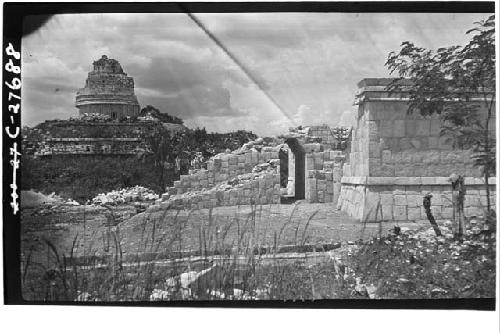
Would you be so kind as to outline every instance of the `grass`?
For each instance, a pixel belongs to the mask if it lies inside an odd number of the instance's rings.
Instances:
[[[240,299],[249,300],[261,299],[298,300],[304,299],[387,298],[486,297],[495,297],[495,239],[486,241],[472,229],[482,226],[482,220],[470,225],[463,243],[424,232],[381,235],[354,245],[327,251],[323,245],[308,243],[308,227],[319,211],[312,212],[307,218],[293,219],[299,205],[294,206],[284,225],[278,230],[273,230],[270,218],[262,230],[257,230],[257,222],[262,216],[262,206],[252,205],[249,214],[235,214],[234,218],[226,220],[208,210],[208,220],[191,225],[188,221],[198,218],[194,209],[181,219],[179,211],[163,211],[157,220],[145,213],[136,228],[140,228],[140,244],[135,253],[124,254],[122,248],[124,233],[122,224],[115,220],[113,213],[103,233],[103,250],[98,250],[82,236],[75,234],[69,252],[59,248],[48,239],[43,242],[43,248],[29,248],[22,260],[23,294],[26,300],[59,301],[119,301]],[[297,254],[291,260],[283,251],[314,252],[310,255]],[[86,256],[78,259],[75,254],[80,245],[84,245]],[[450,230],[441,225],[445,236]],[[40,253],[45,253],[45,259],[40,261]],[[287,229],[290,235],[284,238]]]

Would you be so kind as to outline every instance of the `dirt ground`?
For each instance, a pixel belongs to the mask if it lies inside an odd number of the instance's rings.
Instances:
[[[68,207],[63,210],[53,209],[41,215],[37,210],[27,209],[22,210],[22,258],[30,257],[41,264],[51,256],[51,243],[60,256],[71,257],[99,255],[114,253],[119,245],[124,256],[145,253],[152,253],[179,251],[198,251],[226,248],[241,248],[247,246],[272,247],[278,245],[324,244],[353,241],[364,239],[392,230],[395,224],[391,222],[363,224],[352,219],[336,209],[334,204],[312,204],[303,202],[293,204],[229,207],[218,207],[212,210],[206,209],[194,211],[168,211],[144,212],[137,215],[134,207],[125,205],[112,208],[115,223],[120,222],[115,226],[110,226],[110,211],[104,208],[90,206]],[[417,228],[423,224],[409,223],[398,224],[402,227]]]

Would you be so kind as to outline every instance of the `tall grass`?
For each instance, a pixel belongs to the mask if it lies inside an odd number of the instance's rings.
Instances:
[[[297,267],[306,267],[308,262],[307,256],[298,263],[280,257],[282,251],[300,251],[306,245],[308,228],[318,211],[310,215],[304,226],[300,229],[300,220],[294,228],[291,223],[299,205],[294,206],[288,218],[277,232],[271,220],[263,221],[263,210],[273,207],[251,204],[249,213],[242,213],[239,206],[233,219],[217,215],[214,209],[203,210],[193,209],[186,213],[168,208],[159,214],[143,213],[137,226],[139,230],[135,253],[123,253],[124,224],[108,206],[107,222],[100,236],[102,240],[101,247],[95,248],[97,237],[86,238],[87,222],[84,218],[83,236],[75,235],[70,249],[67,254],[50,240],[46,240],[47,261],[41,264],[32,259],[33,248],[23,262],[23,289],[26,299],[50,301],[130,301],[150,300],[154,290],[159,291],[162,299],[280,299],[297,296],[297,286],[288,282]],[[299,278],[309,284],[314,282],[309,274]],[[284,237],[286,231],[295,235],[290,245],[290,237]],[[271,244],[268,238],[270,229],[274,229]],[[308,296],[314,288],[308,287]]]

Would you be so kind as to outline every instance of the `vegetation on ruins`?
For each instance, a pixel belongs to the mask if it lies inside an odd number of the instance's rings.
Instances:
[[[308,211],[308,216],[299,214],[300,204],[293,206],[289,217],[277,224],[275,219],[261,215],[270,207],[253,205],[243,214],[238,214],[229,221],[214,210],[181,212],[177,210],[166,210],[155,213],[145,212],[124,223],[103,224],[96,220],[96,212],[89,212],[77,221],[70,221],[76,216],[40,215],[25,217],[22,222],[23,236],[21,266],[23,297],[28,300],[93,302],[98,301],[234,300],[373,299],[398,299],[495,297],[495,242],[485,241],[482,231],[484,219],[473,220],[466,228],[464,241],[460,243],[452,239],[451,222],[438,221],[444,235],[437,237],[429,226],[418,230],[396,227],[386,233],[368,237],[364,228],[358,236],[360,240],[332,244],[321,242],[322,237],[314,234],[320,230],[312,231],[310,222],[316,218],[318,211]],[[55,242],[55,237],[70,226],[72,232],[65,232],[64,244]],[[92,232],[82,232],[90,227]]]
[[[166,118],[159,122],[140,122],[129,120],[125,126],[111,126],[107,123],[95,122],[89,123],[81,120],[57,121],[46,121],[32,128],[23,128],[26,153],[22,156],[21,170],[22,174],[21,187],[24,191],[31,189],[47,193],[54,192],[83,202],[92,198],[97,194],[125,187],[139,185],[147,187],[159,193],[163,192],[167,186],[172,186],[174,180],[178,180],[180,174],[187,173],[189,162],[197,152],[202,152],[205,158],[227,150],[235,150],[245,143],[258,137],[254,134],[243,130],[227,133],[209,133],[204,129],[190,129],[186,128],[182,131],[173,131],[161,124],[170,119],[180,125],[183,121],[178,118],[164,114]],[[28,152],[34,150],[46,139],[55,137],[65,138],[114,138],[142,138],[150,153],[134,156],[125,156],[91,155],[87,156],[63,155],[36,158]],[[176,159],[181,159],[180,168],[176,169]]]
[[[171,114],[161,112],[160,110],[153,106],[149,105],[147,105],[147,106],[141,109],[139,116],[143,116],[150,115],[160,120],[161,122],[178,124],[182,125],[184,122],[182,119],[175,116],[169,115]]]
[[[21,183],[21,190],[28,190],[32,189],[46,194],[54,192],[64,197],[83,202],[91,199],[100,193],[131,186],[140,185],[147,187],[159,193],[164,189],[159,186],[158,181],[159,176],[158,171],[148,159],[141,160],[134,156],[80,156],[64,155],[47,158],[36,158],[25,154],[22,158],[21,169],[22,174]]]
[[[485,188],[487,195],[487,208],[490,212],[491,206],[488,178],[495,174],[496,152],[495,138],[490,131],[494,127],[495,93],[495,18],[493,14],[485,20],[476,22],[476,26],[465,33],[472,37],[465,46],[453,46],[440,48],[435,51],[419,47],[408,41],[403,42],[399,52],[391,52],[388,56],[386,64],[390,71],[399,75],[388,87],[389,91],[397,91],[403,88],[407,91],[410,99],[408,112],[418,111],[422,116],[438,113],[443,121],[442,134],[453,138],[456,145],[461,148],[472,149],[473,153],[472,157],[476,166],[480,167],[484,176]],[[411,79],[410,87],[405,79]]]

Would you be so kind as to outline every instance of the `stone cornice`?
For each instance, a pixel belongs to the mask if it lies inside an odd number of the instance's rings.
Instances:
[[[451,185],[447,177],[369,177],[363,176],[365,177],[341,177],[341,184],[378,186],[399,185]],[[484,185],[484,178],[469,177],[465,177],[465,185]],[[496,177],[489,177],[489,185],[496,185]]]

